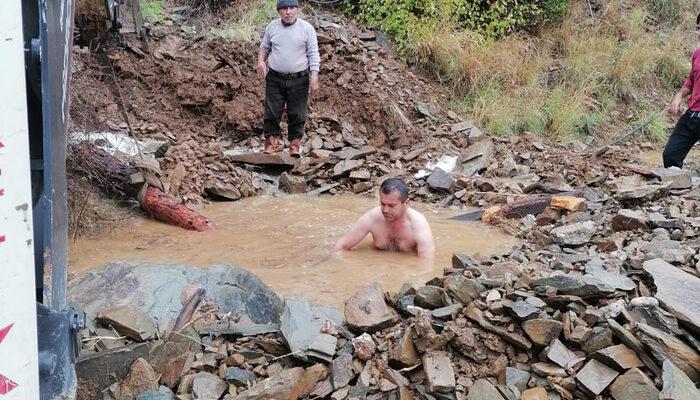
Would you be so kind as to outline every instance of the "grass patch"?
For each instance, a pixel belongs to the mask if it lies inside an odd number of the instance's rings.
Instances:
[[[239,42],[251,41],[256,39],[256,33],[260,28],[261,25],[265,25],[268,21],[268,13],[276,14],[276,0],[255,0],[245,5],[241,4],[244,9],[235,13],[228,18],[224,19],[218,26],[210,29],[209,34],[210,38],[219,38],[230,41]]]
[[[163,4],[163,0],[145,0],[140,3],[141,5],[141,12],[144,20],[150,21],[161,24],[163,23],[165,16],[165,12]]]
[[[611,0],[591,19],[587,1],[576,2],[560,24],[543,27],[538,35],[516,34],[497,40],[445,24],[438,26],[423,21],[413,29],[415,37],[407,49],[408,54],[417,58],[421,66],[431,71],[450,88],[458,99],[454,102],[457,110],[470,116],[490,133],[507,136],[529,131],[539,135],[565,141],[578,139],[589,133],[603,139],[628,125],[627,117],[632,113],[632,121],[643,120],[657,111],[661,104],[668,102],[686,77],[690,66],[689,60],[695,41],[691,31],[696,18],[691,11],[692,3],[687,0],[661,0],[665,5],[649,0]],[[668,124],[662,116],[644,129],[651,140],[661,140],[668,135]],[[663,24],[670,12],[679,19],[672,28]]]

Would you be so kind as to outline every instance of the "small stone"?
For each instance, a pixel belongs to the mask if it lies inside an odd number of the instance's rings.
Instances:
[[[434,318],[443,319],[451,319],[454,315],[458,315],[463,308],[463,304],[456,303],[449,306],[439,308],[432,310],[431,314]]]
[[[414,303],[418,306],[429,309],[433,309],[438,308],[444,306],[445,290],[442,288],[435,286],[426,285],[419,288],[414,298]]]
[[[521,392],[525,390],[530,379],[530,373],[517,368],[507,367],[506,368],[503,374],[504,378],[503,380],[506,386],[512,388],[517,388],[518,391]]]
[[[663,386],[659,396],[659,400],[693,400],[700,399],[700,390],[698,390],[692,380],[681,370],[677,367],[669,360],[665,360],[663,363],[663,370],[662,374]]]
[[[198,372],[194,377],[192,384],[192,392],[197,399],[218,399],[228,387],[228,385],[216,375],[206,372]]]
[[[467,400],[504,400],[500,393],[488,380],[484,379],[478,379],[472,386],[469,390],[467,397]]]
[[[352,339],[352,344],[356,355],[360,360],[366,361],[373,357],[376,351],[376,345],[370,334],[364,333],[360,336]]]
[[[504,308],[507,313],[520,321],[524,321],[535,318],[539,315],[540,311],[538,308],[524,301],[519,301],[512,303],[504,304]]]
[[[138,308],[128,305],[103,310],[98,313],[95,321],[103,325],[113,327],[117,332],[136,341],[144,341],[156,337],[157,332],[157,328],[152,318]]]
[[[137,358],[131,366],[129,372],[121,384],[122,395],[126,396],[130,395],[137,396],[146,391],[158,389],[158,376],[148,362],[142,358]]]
[[[619,374],[619,373],[596,360],[591,360],[577,373],[576,378],[579,382],[589,390],[596,395],[598,395],[612,383]]]
[[[333,387],[337,390],[348,385],[350,381],[355,375],[352,369],[352,355],[348,353],[343,353],[331,362],[331,372]]]
[[[450,193],[454,193],[455,189],[455,182],[453,177],[448,173],[444,171],[439,168],[435,168],[428,178],[426,182],[429,187],[433,190],[441,192]]]
[[[568,376],[567,372],[562,368],[550,363],[543,363],[539,362],[531,365],[532,371],[541,376],[547,377],[548,376],[564,377]]]
[[[256,378],[256,374],[250,371],[236,367],[227,367],[224,379],[229,383],[232,383],[238,386],[247,386],[252,385]]]
[[[249,400],[272,399],[287,399],[291,397],[293,388],[295,387],[305,374],[304,368],[299,367],[295,367],[283,371],[273,376],[258,382],[248,389],[237,396],[235,400]],[[218,396],[206,396],[197,398],[206,399],[218,399]]]
[[[397,322],[399,318],[395,311],[386,304],[383,294],[377,282],[370,285],[359,290],[358,292],[345,302],[345,316],[348,326],[352,329],[364,332],[373,332],[387,327]]]
[[[579,325],[575,327],[569,337],[569,340],[575,343],[582,343],[589,339],[593,335],[594,331],[586,326]]]
[[[455,133],[465,131],[471,130],[474,126],[472,121],[462,121],[457,123],[456,123],[451,126],[451,132]]]
[[[456,384],[454,370],[450,359],[447,353],[440,351],[428,353],[423,357],[423,368],[426,375],[426,379],[429,391],[446,393],[454,390]]]
[[[541,387],[536,387],[534,388],[528,389],[522,392],[521,400],[548,400],[549,398],[547,392],[547,390]]]
[[[469,279],[461,275],[450,275],[445,280],[444,285],[449,294],[465,305],[479,298],[481,293],[485,291],[485,287],[476,280],[474,279]]]
[[[407,328],[404,333],[391,350],[389,356],[389,362],[392,367],[399,368],[411,367],[417,364],[420,360],[417,350],[413,341],[412,334],[413,328]]]
[[[378,385],[381,391],[384,392],[389,392],[397,389],[398,387],[397,385],[393,383],[386,379],[383,378],[379,380]]]
[[[608,328],[604,328],[593,334],[588,340],[583,343],[581,347],[583,351],[590,354],[602,349],[609,347],[613,345],[612,335],[612,331]]]
[[[640,368],[644,366],[642,362],[638,357],[635,352],[623,344],[619,344],[619,345],[607,347],[598,351],[593,354],[593,358],[594,358],[604,363],[610,367],[620,370],[626,370],[634,368]]]
[[[610,392],[614,400],[655,400],[659,399],[659,392],[652,381],[643,372],[636,368],[632,368],[624,374],[616,379],[610,388]]]
[[[555,243],[566,246],[579,246],[588,243],[595,232],[596,226],[592,220],[564,225],[550,230],[550,236]]]
[[[640,211],[626,209],[622,209],[612,218],[612,227],[614,231],[623,231],[640,229],[645,230],[649,230],[648,220],[644,213]]]
[[[306,189],[306,182],[303,177],[296,176],[290,175],[285,172],[283,172],[280,177],[278,186],[280,190],[282,190],[290,194],[298,194],[305,193]]]
[[[576,354],[571,351],[557,339],[555,339],[550,346],[547,352],[547,358],[551,361],[555,363],[565,369],[571,368],[581,360]]]
[[[534,319],[532,320],[526,321],[521,324],[522,329],[533,342],[534,343],[540,346],[546,346],[550,344],[552,340],[558,338],[563,328],[563,324],[559,321],[546,319]]]

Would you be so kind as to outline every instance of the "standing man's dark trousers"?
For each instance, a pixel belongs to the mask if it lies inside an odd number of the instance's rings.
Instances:
[[[303,135],[307,109],[309,82],[309,76],[308,71],[304,71],[290,74],[282,74],[270,69],[266,76],[266,88],[264,118],[264,133],[265,137],[273,135],[280,136],[280,120],[286,103],[288,121],[288,138],[290,141],[296,139],[301,139]]]
[[[684,160],[690,150],[700,138],[700,112],[694,112],[689,109],[679,119],[664,149],[663,156],[664,168],[674,167],[682,168]]]

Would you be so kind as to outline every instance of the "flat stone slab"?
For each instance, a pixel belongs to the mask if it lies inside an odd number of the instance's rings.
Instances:
[[[283,304],[280,298],[254,274],[238,267],[226,265],[217,265],[206,269],[181,265],[143,261],[145,262],[115,262],[83,274],[69,281],[67,294],[68,302],[86,313],[89,327],[98,311],[126,305],[134,306],[156,320],[169,317],[174,321],[182,308],[180,301],[181,291],[187,286],[196,286],[205,289],[207,301],[217,306],[222,313],[231,312],[233,317],[249,316],[253,323],[259,324],[278,323]]]
[[[611,396],[616,400],[657,400],[659,397],[659,392],[650,378],[637,368],[632,368],[623,375],[617,378],[610,388]]]
[[[224,155],[229,157],[230,161],[246,164],[262,166],[293,167],[298,163],[298,160],[288,155],[287,153],[283,152],[273,154],[255,153],[237,153],[231,150],[224,151]]]
[[[148,355],[148,345],[145,343],[140,343],[80,356],[76,362],[76,373],[78,381],[78,396],[82,393],[92,395],[100,392],[116,382],[123,380],[129,371],[132,364],[137,358],[146,358]]]
[[[315,305],[300,297],[285,298],[284,310],[280,318],[280,329],[294,356],[303,360],[308,360],[307,350],[321,353],[332,358],[335,352],[335,337],[320,332],[327,320],[338,326],[343,325],[343,319],[339,311],[331,306],[323,306]],[[334,339],[326,345],[327,340],[322,338],[327,337]]]
[[[652,277],[657,288],[657,292],[654,296],[659,300],[663,307],[672,313],[680,320],[686,324],[696,335],[700,335],[700,279],[683,271],[660,259],[655,259],[644,262],[643,269]]]
[[[599,257],[595,257],[585,265],[585,270],[587,274],[600,281],[616,289],[627,291],[631,291],[637,288],[636,284],[628,277],[614,272],[607,271],[603,266],[603,261]]]
[[[423,367],[426,377],[428,388],[430,392],[450,392],[454,390],[456,384],[455,375],[452,363],[447,353],[440,351],[428,353],[423,357]]]
[[[547,346],[554,339],[558,338],[563,328],[563,324],[559,321],[548,319],[531,319],[533,320],[526,321],[521,324],[522,329],[533,342],[534,343],[540,346]]]
[[[692,380],[681,370],[668,360],[663,361],[663,373],[662,371],[663,386],[659,396],[659,400],[695,400],[700,398],[700,390],[698,390]]]
[[[623,344],[618,344],[620,345],[611,346],[593,353],[593,358],[597,359],[602,362],[611,367],[620,370],[626,370],[634,368],[640,368],[644,366],[642,362],[638,357],[634,351]]]
[[[472,386],[469,390],[467,397],[467,400],[504,400],[500,393],[488,380],[484,379],[478,379]]]
[[[594,359],[588,362],[576,375],[576,379],[594,394],[598,395],[612,383],[619,374],[618,372],[610,368],[604,364]]]
[[[355,330],[365,332],[373,332],[387,327],[397,322],[399,318],[398,314],[386,304],[383,293],[380,287],[377,283],[373,283],[368,286],[361,288],[358,292],[345,302],[345,318],[349,327]]]

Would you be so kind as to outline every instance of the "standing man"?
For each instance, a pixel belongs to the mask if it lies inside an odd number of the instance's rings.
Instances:
[[[683,98],[690,94],[688,102],[688,108],[678,121],[665,147],[663,154],[663,160],[665,168],[673,167],[682,168],[684,160],[689,151],[700,138],[700,18],[699,13],[696,19],[696,31],[698,43],[694,52],[693,51],[691,69],[687,80],[679,91],[674,97],[668,109],[669,114],[675,117],[679,117]]]
[[[264,128],[265,144],[264,153],[269,154],[275,153],[276,137],[280,135],[280,119],[286,103],[288,121],[288,138],[290,142],[289,153],[292,157],[300,157],[300,146],[303,135],[309,94],[313,100],[319,89],[319,78],[320,60],[316,32],[311,24],[297,16],[299,4],[298,0],[277,0],[277,9],[280,17],[267,25],[258,54],[257,73],[260,78],[266,80],[266,87],[264,117]]]
[[[408,206],[408,185],[400,179],[394,178],[388,178],[382,183],[379,193],[380,205],[362,215],[352,227],[335,245],[333,251],[338,252],[351,249],[370,233],[372,235],[374,247],[380,250],[388,250],[404,252],[412,252],[423,258],[432,258],[435,253],[435,246],[432,233],[427,219],[418,211]]]

